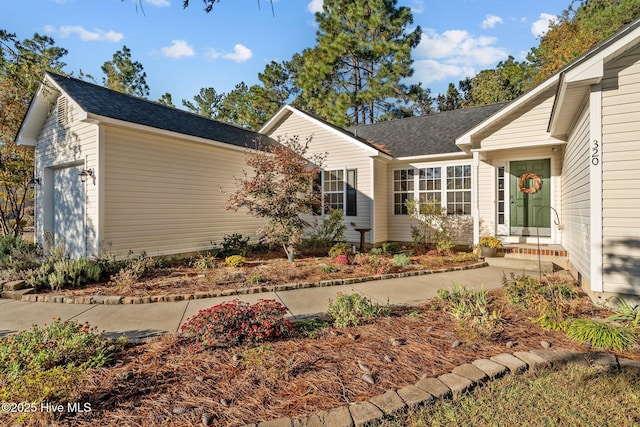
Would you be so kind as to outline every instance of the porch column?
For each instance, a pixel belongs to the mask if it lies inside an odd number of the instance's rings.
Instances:
[[[472,172],[472,192],[471,199],[472,207],[471,212],[473,220],[473,245],[477,245],[479,242],[479,208],[478,204],[479,196],[478,198],[479,188],[479,170],[480,156],[478,151],[473,151]]]

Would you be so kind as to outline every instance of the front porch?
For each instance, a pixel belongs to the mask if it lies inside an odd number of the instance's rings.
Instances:
[[[568,252],[565,248],[558,244],[517,243],[519,244],[506,244],[502,247],[498,249],[494,257],[486,257],[485,260],[490,266],[514,269],[521,269],[524,273],[535,276],[548,273],[552,273],[556,271],[568,269],[569,265]]]

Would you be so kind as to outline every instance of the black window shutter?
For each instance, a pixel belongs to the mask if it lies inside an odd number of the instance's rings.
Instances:
[[[324,198],[322,196],[322,171],[320,170],[314,179],[312,191],[319,195],[319,203],[313,205],[313,215],[322,215],[322,206],[324,202]]]
[[[357,169],[348,169],[346,179],[346,199],[345,214],[348,216],[357,216],[357,211],[356,207],[357,203]]]

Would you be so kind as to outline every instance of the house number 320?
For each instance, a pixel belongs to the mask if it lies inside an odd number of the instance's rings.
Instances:
[[[600,162],[600,149],[598,140],[593,140],[591,150],[592,151],[591,156],[591,161],[592,165],[597,166]]]

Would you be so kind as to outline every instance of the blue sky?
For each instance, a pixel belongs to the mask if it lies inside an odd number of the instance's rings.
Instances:
[[[182,0],[1,0],[0,28],[16,34],[19,39],[30,38],[36,32],[54,37],[56,45],[68,49],[65,71],[77,75],[79,71],[93,75],[101,85],[103,76],[100,66],[125,45],[131,50],[133,59],[143,64],[150,90],[149,99],[156,100],[165,92],[170,92],[177,107],[182,99],[191,99],[203,87],[214,87],[217,92],[228,92],[241,80],[250,85],[258,82],[257,76],[271,60],[280,61],[290,59],[292,55],[314,45],[316,28],[313,12],[321,10],[323,0],[274,0],[274,15],[268,0],[221,0],[210,14],[204,13],[201,0],[191,0],[190,8],[182,9]],[[511,55],[520,61],[534,47],[552,19],[568,6],[570,0],[399,0],[397,5],[412,7],[415,25],[422,26],[423,38],[413,53],[415,72],[409,83],[421,82],[435,94],[444,92],[448,83],[458,81],[483,69],[491,68]]]

